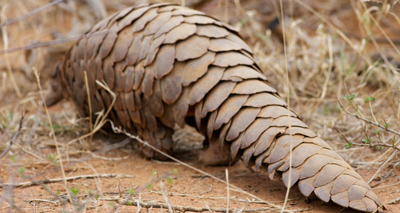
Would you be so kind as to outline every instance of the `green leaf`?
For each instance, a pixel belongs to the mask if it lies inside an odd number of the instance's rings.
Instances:
[[[80,190],[73,187],[70,188],[70,189],[72,193],[73,197],[76,197]]]
[[[349,148],[352,147],[353,143],[354,142],[349,142],[348,144],[344,145],[345,148]]]
[[[378,130],[374,130],[373,133],[379,134],[381,130],[382,129],[376,129]]]
[[[173,174],[176,175],[178,174],[178,172],[177,168],[174,168],[173,170]]]
[[[169,184],[173,184],[173,180],[169,177],[167,177],[167,181]]]
[[[26,168],[25,167],[21,167],[18,171],[19,174],[20,172],[21,177],[24,178],[25,178],[24,172]]]
[[[346,94],[344,98],[345,99],[351,101],[355,98],[355,95],[353,94]]]
[[[367,139],[362,139],[362,142],[366,143],[364,144],[368,144],[372,141],[372,137],[371,137]]]
[[[375,100],[375,97],[370,96],[365,99],[365,103],[367,103],[371,102]]]
[[[384,125],[384,128],[388,129],[386,128],[388,128],[390,123],[388,122],[387,121]]]
[[[129,190],[128,188],[128,192],[131,196],[132,195],[135,193],[135,190],[131,188]]]

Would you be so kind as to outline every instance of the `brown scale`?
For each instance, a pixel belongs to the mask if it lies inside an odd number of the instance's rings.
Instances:
[[[50,105],[54,104],[63,96],[70,96],[83,115],[89,114],[87,95],[84,79],[84,71],[88,72],[88,84],[93,113],[109,107],[112,101],[111,94],[95,83],[95,79],[106,84],[118,95],[109,118],[129,131],[136,134],[161,150],[172,154],[172,143],[171,136],[176,125],[184,127],[186,117],[192,117],[201,133],[205,134],[210,146],[200,154],[199,159],[206,164],[219,165],[232,163],[241,158],[246,166],[267,172],[271,179],[276,172],[281,173],[285,187],[291,187],[297,182],[301,193],[307,196],[314,192],[320,199],[326,202],[331,200],[338,205],[368,212],[382,209],[382,203],[374,192],[350,166],[322,140],[303,123],[295,113],[287,109],[287,105],[261,72],[252,55],[252,51],[233,28],[198,11],[174,5],[164,4],[154,4],[125,9],[98,23],[88,32],[86,37],[77,42],[66,55],[63,61],[56,67],[51,88],[46,101]],[[164,158],[147,147],[141,147],[140,151],[148,158]],[[292,157],[290,165],[290,149],[292,149]],[[61,85],[67,88],[62,90]]]

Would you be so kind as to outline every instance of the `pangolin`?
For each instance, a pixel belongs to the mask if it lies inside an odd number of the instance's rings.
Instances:
[[[139,136],[162,151],[172,154],[172,137],[174,125],[182,127],[187,123],[197,127],[200,133],[206,136],[208,145],[198,158],[206,164],[219,165],[231,163],[241,159],[247,167],[265,171],[272,180],[275,173],[281,174],[285,187],[291,187],[297,183],[300,191],[305,197],[313,193],[324,202],[332,201],[341,206],[367,212],[383,209],[382,202],[357,172],[301,121],[297,114],[291,111],[264,75],[253,57],[253,52],[232,27],[198,11],[172,4],[161,3],[127,8],[116,13],[93,26],[67,53],[62,61],[56,66],[46,100],[47,105],[54,104],[63,97],[67,96],[71,97],[81,114],[86,115],[106,109],[111,105],[114,97],[95,81],[103,82],[117,95],[109,117],[115,124]],[[163,159],[161,155],[146,147],[141,147],[140,151],[145,157]],[[86,88],[84,71],[87,71],[89,97]],[[89,111],[89,98],[92,107]]]

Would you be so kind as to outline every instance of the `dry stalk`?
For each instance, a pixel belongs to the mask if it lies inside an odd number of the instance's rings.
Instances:
[[[293,146],[292,141],[292,137],[289,137],[290,142],[289,155],[289,168],[288,173],[289,171],[288,186],[286,192],[284,202],[281,211],[281,213],[283,213],[287,204],[287,202],[289,198],[290,189],[292,178],[291,173],[292,175],[292,150]],[[282,24],[283,43],[284,49],[283,47],[284,53],[284,68],[286,76],[286,83],[289,89],[290,82],[289,77],[289,71],[287,66],[288,62],[286,38],[285,26],[283,25]],[[290,90],[288,90],[287,97],[287,108],[288,116],[290,116]],[[282,0],[280,0],[280,12],[282,22],[284,20],[283,5]],[[292,136],[291,129],[291,123],[289,123],[289,135]]]
[[[165,185],[163,181],[158,182],[160,183],[160,187],[161,189],[162,195],[164,199],[167,204],[167,205],[169,212],[173,212],[172,207],[172,206],[168,200],[168,197],[166,192]]]
[[[382,28],[377,20],[371,15],[372,9],[367,9],[364,1],[360,4],[364,7],[365,13],[366,16],[367,14],[369,18],[373,21],[375,25],[384,36],[391,46],[396,52],[398,55],[399,56],[400,56],[400,52],[398,48],[393,42],[392,40]],[[377,45],[376,41],[372,35],[374,35],[370,32],[367,33],[372,36],[372,39],[374,43],[374,45]],[[379,46],[375,46],[378,48],[379,48]],[[382,55],[384,56],[383,53]]]
[[[53,126],[49,111],[45,102],[45,99],[43,95],[43,91],[41,87],[40,79],[38,71],[36,68],[33,68],[34,72],[36,78],[40,93],[42,102],[45,108],[45,110],[50,127],[50,128],[55,146],[56,147],[56,151],[59,159],[60,164],[60,168],[62,175],[63,179],[64,187],[68,195],[70,203],[73,205],[74,205],[72,198],[72,196],[68,187],[67,180],[66,182],[66,177],[64,168],[63,161],[56,136]]]
[[[97,80],[95,82],[112,95],[113,99],[110,106],[109,107],[106,112],[105,114],[102,110],[102,112],[99,112],[98,116],[93,126],[93,129],[88,133],[84,135],[79,137],[72,140],[67,143],[67,146],[80,140],[90,137],[102,128],[103,126],[107,121],[107,117],[115,103],[116,99],[116,96],[114,92],[104,83],[102,83]]]
[[[227,204],[226,209],[226,213],[230,212],[229,211],[230,194],[229,189],[229,176],[228,169],[225,169],[226,182],[227,196],[226,200]]]
[[[89,118],[90,132],[94,131],[93,130],[92,115],[92,113],[91,100],[89,87],[87,75],[87,71],[84,71],[85,80],[85,84],[87,93],[88,102],[89,114]],[[93,135],[92,133],[89,138],[89,144],[91,144],[92,139]]]
[[[346,43],[350,45],[352,48],[354,50],[363,58],[366,63],[370,66],[372,65],[371,61],[363,54],[362,55],[361,49],[356,46],[351,40],[348,36],[347,36],[339,29],[328,20],[325,16],[318,12],[314,9],[302,1],[300,0],[293,0],[295,1],[303,7],[319,18],[338,34],[342,39],[346,41]]]
[[[12,70],[10,61],[8,55],[9,54],[4,54],[4,56],[8,73],[12,84],[16,93],[18,97],[22,97],[19,87],[15,79],[15,77]],[[1,30],[0,32],[2,36],[4,45],[4,49],[7,50],[8,48],[8,39],[7,28],[6,26],[2,28],[0,28]],[[5,11],[8,5],[6,4],[4,4],[1,9],[1,19],[3,20],[7,20],[5,13]]]

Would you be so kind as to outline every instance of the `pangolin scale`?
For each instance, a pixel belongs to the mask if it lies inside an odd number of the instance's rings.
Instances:
[[[257,171],[265,170],[271,179],[275,173],[280,173],[286,187],[291,187],[297,183],[301,193],[307,197],[314,192],[317,197],[326,202],[331,201],[343,207],[349,207],[356,210],[370,212],[382,209],[382,202],[365,181],[325,142],[307,127],[294,112],[288,110],[287,105],[267,80],[254,60],[252,51],[233,28],[201,12],[180,6],[168,4],[155,4],[127,8],[118,12],[97,24],[69,50],[65,57],[57,66],[53,75],[53,81],[46,99],[48,105],[54,104],[67,93],[73,100],[81,114],[89,115],[89,107],[84,72],[87,71],[88,83],[92,112],[97,112],[110,107],[113,97],[95,81],[104,82],[116,95],[116,101],[109,116],[114,123],[139,136],[158,148],[168,153],[172,153],[172,133],[175,125],[182,127],[187,123],[193,123],[206,137],[210,146],[200,156],[200,160],[207,164],[216,165],[229,163],[241,159],[247,167],[254,167]],[[142,154],[149,158],[163,158],[160,154],[156,153],[147,147],[141,147]],[[293,152],[290,163],[290,148]]]

